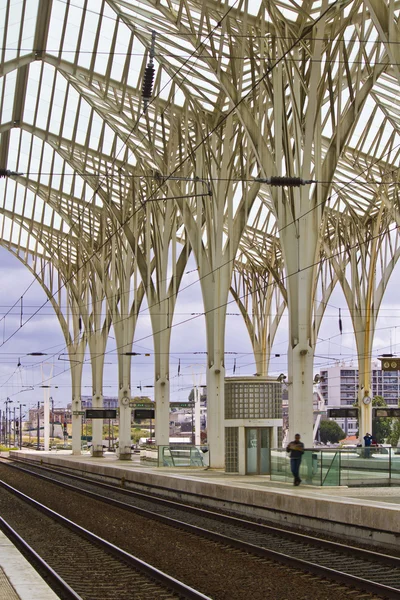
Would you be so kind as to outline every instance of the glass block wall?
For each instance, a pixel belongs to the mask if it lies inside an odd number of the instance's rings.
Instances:
[[[280,448],[282,447],[283,441],[283,429],[282,427],[278,427],[277,430],[277,447]]]
[[[259,377],[237,378],[225,378],[225,419],[282,419],[282,386],[280,382]]]
[[[225,471],[232,473],[237,473],[239,469],[238,450],[238,442],[239,444],[238,436],[238,427],[225,427]]]

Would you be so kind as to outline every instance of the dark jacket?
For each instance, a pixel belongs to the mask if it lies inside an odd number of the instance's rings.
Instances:
[[[297,442],[293,441],[288,444],[287,449],[286,447],[287,452],[290,452],[290,458],[301,458],[304,452],[304,445],[301,441]]]

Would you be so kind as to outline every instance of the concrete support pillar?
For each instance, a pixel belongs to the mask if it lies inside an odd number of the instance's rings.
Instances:
[[[150,310],[154,335],[154,348],[155,358],[154,362],[155,374],[154,388],[155,412],[155,439],[157,445],[169,445],[169,439],[170,390],[169,367],[170,332],[171,332],[169,308],[172,303],[165,300],[158,303],[154,302]]]
[[[318,249],[318,240],[319,232],[314,211],[289,226],[285,231],[284,245],[287,270],[287,284],[289,317],[288,386],[289,404],[288,408],[289,428],[289,439],[294,439],[294,434],[299,433],[306,447],[313,447],[313,372],[314,350],[312,346],[312,334],[313,298],[315,291],[314,281],[315,277],[314,269],[309,267],[315,262],[314,258]],[[303,201],[309,200],[303,191]]]
[[[238,426],[238,454],[239,452],[238,461],[238,470],[240,475],[246,475],[246,447],[245,430],[245,426]]]
[[[81,450],[81,443],[82,421],[82,415],[76,415],[72,414],[72,455],[81,455],[82,451]],[[81,406],[79,401],[79,407],[79,411]]]
[[[306,447],[313,447],[313,365],[314,355],[312,349],[307,342],[302,344],[300,342],[293,348],[289,348],[288,358],[289,364],[289,404],[288,408],[289,428],[289,439],[293,440],[296,433],[300,434],[302,440]]]
[[[195,402],[194,411],[195,435],[195,445],[201,445],[201,413],[200,394],[198,386],[194,386],[194,404]]]
[[[367,433],[372,434],[372,400],[371,369],[371,355],[372,349],[373,333],[370,328],[365,327],[363,335],[356,335],[359,360],[359,385],[357,401],[358,405],[358,415],[359,437],[361,443],[363,443],[363,438]],[[371,398],[371,402],[363,402],[366,397]]]
[[[207,383],[207,433],[208,443],[210,447],[210,466],[214,468],[224,468],[225,464],[225,449],[224,410],[224,397],[225,369],[223,365],[219,364],[208,368],[206,373]]]
[[[272,450],[273,449],[278,448],[278,428],[277,426],[273,426],[271,429],[271,435],[270,440]]]
[[[131,389],[126,386],[119,390],[119,443],[118,456],[120,460],[131,460],[131,409],[129,406],[129,401],[131,397]]]
[[[92,419],[92,443],[94,449],[102,444],[103,436],[103,419]],[[99,394],[93,393],[92,398],[92,404],[93,408],[98,409],[103,409],[103,395]]]
[[[81,442],[82,428],[82,416],[76,413],[82,412],[81,394],[83,359],[83,348],[81,354],[75,353],[71,357],[72,400],[71,408],[72,410],[72,455],[80,455],[82,446]],[[80,360],[76,359],[80,356]]]
[[[161,377],[155,381],[155,439],[157,445],[169,445],[169,422],[170,404],[169,400],[170,392],[170,381],[165,377]]]

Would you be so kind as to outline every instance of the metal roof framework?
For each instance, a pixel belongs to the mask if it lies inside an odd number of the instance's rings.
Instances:
[[[143,294],[147,295],[152,314],[156,357],[168,355],[171,322],[179,285],[190,252],[198,263],[207,329],[209,394],[223,398],[225,312],[229,289],[235,294],[258,353],[258,367],[264,372],[277,323],[267,325],[259,293],[263,289],[279,315],[282,301],[290,308],[289,377],[298,399],[290,392],[289,417],[310,444],[312,362],[317,332],[332,289],[338,280],[353,311],[361,316],[362,334],[356,336],[360,358],[360,398],[370,386],[370,355],[377,310],[398,255],[399,125],[400,59],[399,4],[393,0],[214,1],[22,0],[9,0],[0,11],[2,50],[0,69],[0,166],[23,174],[0,180],[0,240],[37,274],[58,312],[71,355],[75,355],[80,316],[93,363],[93,395],[101,403],[104,340],[112,322],[119,350],[119,388],[121,398],[130,392],[130,351]],[[169,363],[160,357],[154,369],[160,421],[165,418],[169,396]],[[221,464],[223,451],[223,401],[210,408],[210,437],[214,444],[215,465]],[[141,93],[153,30],[156,34],[155,55],[156,74],[151,102],[145,111]],[[253,178],[276,176],[300,177],[316,182],[300,188],[273,188]],[[73,368],[74,398],[79,401],[79,371]],[[72,307],[68,316],[60,313],[61,297]],[[368,406],[359,418],[368,430]],[[349,292],[357,279],[357,299]]]

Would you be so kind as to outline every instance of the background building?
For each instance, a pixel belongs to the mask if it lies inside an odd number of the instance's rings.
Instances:
[[[358,370],[351,364],[341,363],[320,372],[321,381],[320,384],[320,392],[325,402],[326,408],[352,407],[357,400],[358,387],[359,383],[358,376]],[[378,395],[384,398],[388,406],[397,406],[400,398],[400,379],[398,371],[382,371],[380,362],[374,361],[372,364],[372,396],[374,397]],[[347,435],[354,435],[358,427],[356,419],[335,419]]]

